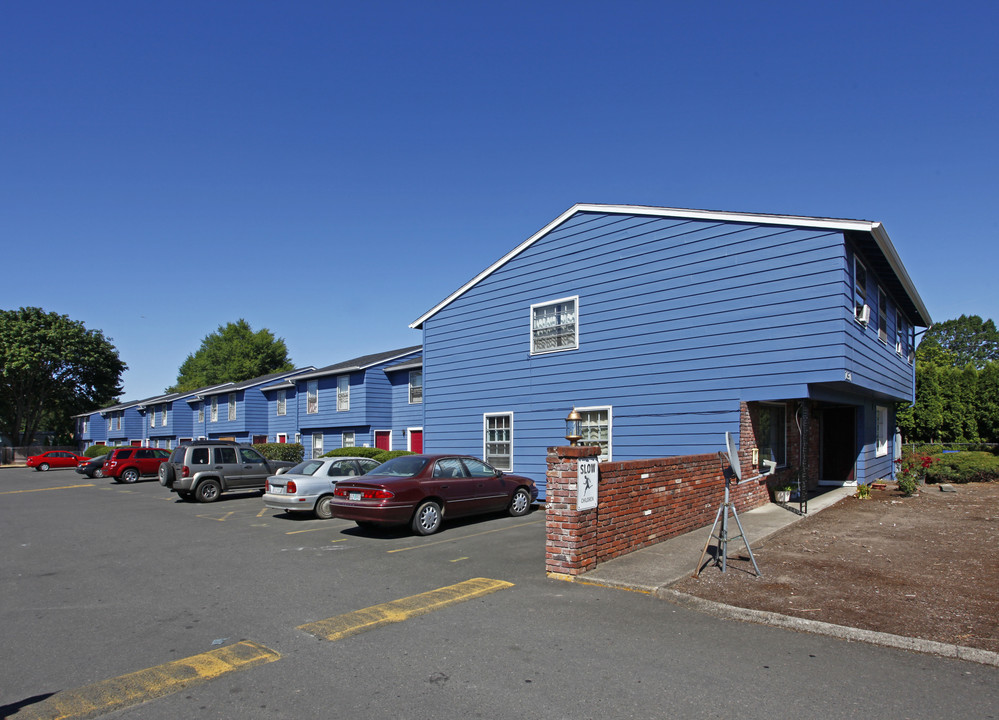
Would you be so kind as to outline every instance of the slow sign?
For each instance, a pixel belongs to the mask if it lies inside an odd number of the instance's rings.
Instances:
[[[598,501],[598,461],[594,459],[580,459],[577,468],[577,499],[576,510],[596,509]]]

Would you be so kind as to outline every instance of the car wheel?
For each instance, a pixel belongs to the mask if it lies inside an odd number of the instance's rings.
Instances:
[[[48,463],[43,463],[38,466],[37,465],[37,470],[43,472],[47,471],[50,467]]]
[[[508,510],[509,514],[515,517],[519,517],[527,514],[531,506],[531,498],[530,494],[526,488],[521,487],[517,489],[512,498]]]
[[[211,479],[203,481],[199,484],[194,492],[195,499],[200,502],[205,503],[215,502],[219,497],[221,493],[221,487],[218,481]]]
[[[125,483],[130,484],[137,482],[139,478],[139,473],[137,469],[133,468],[127,468],[121,475],[121,481]]]
[[[170,463],[162,463],[158,469],[158,476],[160,484],[165,487],[172,487],[175,476],[175,469]]]
[[[422,535],[428,535],[432,534],[438,530],[441,524],[442,518],[441,508],[439,504],[434,501],[425,501],[418,506],[412,521],[412,528],[415,533]]]
[[[332,497],[327,495],[319,498],[314,508],[314,512],[317,518],[322,519],[331,519],[333,515],[331,503]]]
[[[104,476],[102,469],[103,468],[97,468],[97,469],[93,471],[93,473],[91,477],[96,478],[103,478]]]

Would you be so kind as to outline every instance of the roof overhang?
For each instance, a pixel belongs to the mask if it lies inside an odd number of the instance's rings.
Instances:
[[[626,205],[576,204],[473,278],[408,326],[414,329],[420,329],[426,321],[452,302],[576,214],[583,213],[623,214],[694,220],[810,228],[867,234],[872,238],[885,257],[889,266],[899,279],[901,288],[911,302],[911,312],[915,313],[914,323],[928,328],[933,322],[881,223],[858,220],[700,210]]]

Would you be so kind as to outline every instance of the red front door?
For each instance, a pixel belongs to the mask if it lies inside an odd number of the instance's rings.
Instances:
[[[423,449],[422,430],[410,430],[410,450],[415,453],[422,453]]]
[[[375,431],[375,445],[376,449],[388,451],[390,450],[391,440],[391,431]]]

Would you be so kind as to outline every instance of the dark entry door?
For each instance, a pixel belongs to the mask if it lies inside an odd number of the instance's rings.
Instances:
[[[855,480],[855,469],[857,454],[856,425],[856,407],[844,407],[840,408],[827,408],[822,411],[822,457],[821,480],[837,482],[851,482]]]

